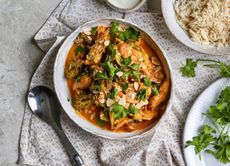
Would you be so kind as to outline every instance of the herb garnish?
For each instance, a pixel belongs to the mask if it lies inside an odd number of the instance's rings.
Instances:
[[[129,27],[129,28],[125,30],[125,31],[120,33],[120,39],[124,41],[133,40],[138,40],[140,36],[140,32],[137,31],[131,27]]]
[[[133,114],[137,114],[139,112],[137,108],[135,108],[135,107],[132,103],[129,107],[129,112]]]
[[[105,80],[109,78],[108,77],[106,73],[107,72],[97,72],[96,74],[96,78],[99,79]]]
[[[137,94],[137,99],[139,99],[143,101],[146,99],[146,89],[141,89]]]
[[[186,64],[180,68],[180,72],[182,73],[182,76],[187,77],[195,77],[196,73],[195,74],[195,69],[197,66],[198,62],[202,62],[207,63],[209,64],[204,64],[205,67],[214,68],[215,68],[219,69],[220,75],[224,77],[230,77],[230,65],[228,65],[225,63],[220,61],[207,59],[200,59],[194,60],[190,58],[189,58],[187,59],[186,60]]]
[[[91,30],[92,35],[96,35],[97,33],[97,28],[99,27],[93,27]]]
[[[85,48],[81,46],[78,46],[75,50],[75,55],[79,55],[77,54],[80,53],[86,54],[88,52],[88,48]]]
[[[122,62],[122,64],[124,64],[126,66],[130,65],[132,61],[131,62],[131,57],[127,57],[129,58],[124,58]]]
[[[112,77],[116,74],[116,72],[117,68],[112,64],[108,61],[106,61],[106,62],[101,64],[102,67],[107,71],[109,76]]]
[[[124,92],[126,91],[128,87],[128,83],[125,83],[121,85],[123,93]]]
[[[110,93],[109,92],[108,98],[115,99],[116,94],[117,96],[118,91],[118,89],[114,88],[113,88]]]
[[[96,119],[98,120],[96,121],[98,126],[103,127],[104,127],[104,122],[106,122],[100,119]]]
[[[225,163],[229,163],[230,161],[230,138],[229,134],[230,122],[230,86],[228,87],[227,87],[221,92],[219,97],[215,105],[211,106],[210,107],[207,113],[208,114],[203,114],[214,124],[214,128],[211,127],[207,125],[202,126],[198,135],[192,138],[192,140],[187,141],[185,147],[192,146],[194,146],[196,155],[198,153],[201,160],[201,151],[204,151],[211,154],[217,158],[220,162]],[[218,130],[221,129],[221,131]]]
[[[114,116],[112,116],[116,119],[118,119],[126,117],[128,114],[128,110],[126,109],[122,106],[117,103],[114,103],[112,106],[112,112],[114,112]]]
[[[150,86],[151,84],[151,82],[149,78],[145,77],[144,78],[144,82],[145,86]]]

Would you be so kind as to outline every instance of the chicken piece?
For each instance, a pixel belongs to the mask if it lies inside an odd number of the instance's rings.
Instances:
[[[148,55],[145,51],[146,50],[142,49],[142,54],[143,52],[142,56],[144,60],[144,63],[140,64],[141,68],[140,68],[143,73],[148,76],[149,79],[150,77],[150,80],[156,83],[162,83],[160,82],[164,79],[165,75],[161,66],[155,64],[151,61],[149,56]],[[155,58],[156,60],[156,57]]]
[[[121,54],[122,57],[125,58],[129,58],[127,57],[131,56],[132,52],[132,48],[126,43],[122,41],[120,42],[119,43],[118,49]]]
[[[97,43],[95,44],[90,48],[89,52],[86,57],[87,58],[85,62],[86,65],[95,64],[99,64],[101,60],[103,52],[105,51],[105,46],[103,44]]]
[[[146,107],[148,106],[145,107],[138,112],[142,115],[141,116],[142,120],[150,120],[154,118],[158,117],[158,115],[159,115],[157,110],[150,110]]]
[[[102,58],[102,54],[104,53],[107,46],[109,46],[106,44],[110,42],[110,40],[109,29],[105,27],[101,26],[99,28],[98,26],[98,31],[95,43],[90,49],[88,55],[87,53],[85,64],[88,65],[95,64],[99,64]]]
[[[154,110],[163,102],[167,99],[168,94],[170,86],[170,82],[168,78],[164,80],[159,89],[159,94],[157,96],[153,96],[149,101],[148,109],[150,110]]]
[[[80,90],[86,89],[90,87],[92,83],[92,79],[87,75],[85,75],[81,77],[79,81],[74,83],[73,88],[73,90],[81,89]]]

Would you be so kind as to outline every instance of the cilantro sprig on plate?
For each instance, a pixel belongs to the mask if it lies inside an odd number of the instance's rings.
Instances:
[[[230,161],[230,138],[229,134],[230,124],[230,86],[228,87],[227,87],[221,92],[219,97],[215,105],[211,106],[206,114],[203,114],[212,122],[214,127],[212,127],[207,125],[203,125],[200,130],[198,135],[192,138],[192,140],[187,141],[185,147],[192,146],[194,146],[195,152],[195,153],[199,155],[199,156],[201,160],[201,152],[204,151],[211,154],[219,160],[220,162],[225,163],[229,163]]]

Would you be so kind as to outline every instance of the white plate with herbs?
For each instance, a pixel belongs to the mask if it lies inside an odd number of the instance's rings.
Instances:
[[[188,115],[185,126],[184,130],[183,141],[183,148],[185,160],[188,166],[220,166],[224,165],[230,166],[230,138],[229,134],[230,122],[230,78],[221,78],[212,84],[203,92],[201,94],[194,103]],[[215,147],[212,145],[216,145]],[[197,153],[196,155],[195,150]]]

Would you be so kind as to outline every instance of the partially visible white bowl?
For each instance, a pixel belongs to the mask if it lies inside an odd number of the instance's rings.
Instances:
[[[124,21],[120,19],[95,19],[97,20],[90,21],[84,24],[79,27],[71,34],[66,39],[60,48],[57,54],[56,60],[54,66],[54,85],[57,96],[61,105],[66,113],[78,126],[87,131],[98,136],[111,139],[126,139],[138,137],[145,135],[150,132],[156,129],[156,128],[162,120],[162,119],[166,114],[169,110],[171,106],[173,93],[173,82],[171,72],[171,67],[167,58],[163,50],[158,46],[156,44],[150,36],[145,32],[139,28],[135,25]],[[130,26],[141,32],[142,37],[157,53],[166,71],[167,75],[170,79],[171,83],[171,90],[170,97],[168,102],[167,107],[164,113],[156,124],[152,124],[146,128],[142,130],[138,130],[133,132],[113,132],[101,129],[100,127],[96,126],[85,119],[79,115],[75,113],[75,111],[70,102],[67,101],[67,99],[70,95],[70,93],[67,85],[67,81],[64,75],[64,68],[66,60],[67,55],[74,42],[75,38],[79,35],[80,32],[85,31],[91,28],[96,26],[103,25],[107,26],[115,21],[126,26]]]
[[[189,47],[199,52],[214,55],[230,55],[230,46],[223,47],[219,47],[204,45],[201,44],[196,42],[193,42],[186,33],[180,26],[177,22],[176,17],[176,15],[173,4],[174,4],[175,0],[162,0],[161,4],[162,6],[162,11],[165,22],[172,34],[181,42],[188,47]]]

